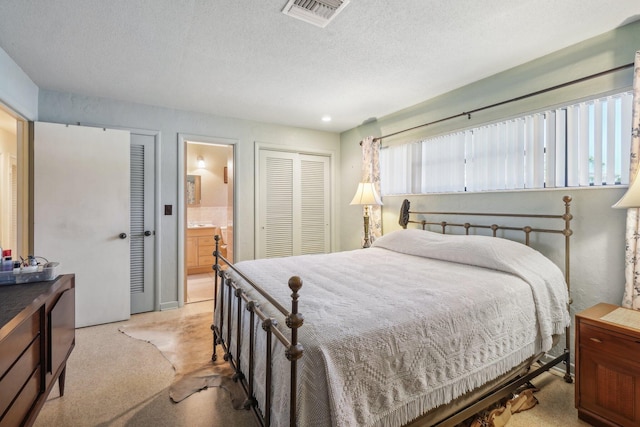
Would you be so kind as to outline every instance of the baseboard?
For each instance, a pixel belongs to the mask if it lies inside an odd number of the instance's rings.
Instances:
[[[178,301],[170,301],[172,302],[162,303],[160,305],[160,311],[170,310],[179,308],[179,306]]]

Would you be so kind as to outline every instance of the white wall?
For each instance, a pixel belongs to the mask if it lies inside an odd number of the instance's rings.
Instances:
[[[341,175],[343,190],[339,200],[342,211],[342,250],[358,248],[362,217],[360,208],[348,205],[359,181],[361,152],[358,143],[365,135],[381,136],[543,89],[633,62],[636,50],[640,49],[640,21],[563,50],[448,93],[343,133],[341,137],[342,151]],[[614,187],[603,189],[566,189],[547,191],[505,192],[419,196],[409,196],[413,206],[437,210],[472,210],[494,212],[506,210],[519,210],[546,213],[562,213],[562,195],[567,194],[573,197],[572,207],[574,214],[571,266],[573,311],[577,312],[598,302],[620,303],[623,291],[624,275],[624,242],[625,212],[609,208],[624,192],[626,188]],[[627,89],[632,85],[633,68],[627,68],[622,71],[522,101],[474,114],[471,119],[463,117],[384,140],[383,145],[405,142],[523,113],[596,94]],[[405,197],[384,197],[383,218],[383,230],[387,232],[397,228],[397,216],[400,204]]]
[[[178,226],[177,219],[178,203],[178,134],[198,135],[237,140],[235,180],[236,194],[236,221],[234,231],[237,240],[234,255],[236,261],[254,258],[254,143],[258,141],[294,147],[304,147],[335,151],[339,162],[340,143],[338,134],[201,114],[66,93],[41,90],[39,98],[39,120],[44,122],[99,124],[108,127],[120,127],[160,131],[160,200],[156,201],[159,208],[168,204],[173,205],[174,216],[161,216],[161,224],[157,226],[161,257],[161,305],[169,306],[178,301],[177,277],[178,253]],[[341,188],[338,181],[336,188]]]
[[[228,153],[232,151],[232,147],[210,145],[208,144],[189,144],[187,148],[186,168],[188,174],[200,175],[201,179],[201,199],[200,206],[205,207],[226,207],[228,201],[227,186],[224,182],[223,177],[223,171],[227,164]],[[197,159],[201,155],[205,163],[205,168],[199,168],[197,164]]]
[[[27,75],[6,53],[1,47],[0,50],[0,101],[25,118],[29,120],[36,120],[38,117],[38,88],[32,80]]]

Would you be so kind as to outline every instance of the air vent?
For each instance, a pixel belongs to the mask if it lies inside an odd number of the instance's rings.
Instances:
[[[282,11],[285,14],[320,27],[325,27],[349,2],[349,0],[289,0]]]

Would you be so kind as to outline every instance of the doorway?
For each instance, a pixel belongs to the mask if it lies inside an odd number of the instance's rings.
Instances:
[[[232,263],[234,250],[234,234],[233,230],[234,218],[234,145],[212,141],[202,141],[198,139],[185,139],[185,172],[184,183],[185,229],[184,272],[185,270],[184,303],[190,303],[214,299],[214,282],[215,276],[212,267],[215,261],[213,254],[215,247],[214,235],[220,236],[220,253]]]
[[[12,259],[26,258],[31,253],[29,226],[29,183],[28,126],[27,121],[17,115],[0,103],[0,247],[5,250],[11,250]]]

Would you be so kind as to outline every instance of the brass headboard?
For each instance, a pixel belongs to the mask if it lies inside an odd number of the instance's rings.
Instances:
[[[573,233],[570,227],[570,224],[573,217],[570,211],[572,197],[568,196],[563,196],[565,214],[542,214],[500,213],[472,212],[445,212],[411,211],[409,200],[405,199],[402,204],[399,219],[399,224],[406,229],[408,224],[419,224],[425,231],[427,225],[435,225],[441,227],[442,233],[445,234],[448,227],[461,227],[465,229],[465,234],[469,234],[469,229],[488,229],[492,230],[492,234],[495,238],[498,230],[509,230],[522,231],[524,234],[524,243],[528,246],[530,246],[530,233],[549,233],[562,234],[565,238],[564,264],[565,270],[565,279],[567,284],[567,288],[570,294],[570,237]],[[537,228],[527,225],[518,227],[494,224],[464,223],[455,223],[444,221],[427,220],[427,217],[432,216],[453,216],[451,215],[473,217],[502,217],[532,219],[554,219],[564,221],[564,228],[553,229]]]
[[[539,214],[468,212],[445,212],[411,211],[409,200],[405,199],[402,204],[399,219],[399,224],[406,229],[408,224],[419,224],[423,230],[427,230],[427,225],[433,225],[441,227],[442,234],[446,233],[448,227],[463,227],[467,236],[470,229],[491,229],[493,237],[497,237],[497,230],[506,230],[523,231],[525,244],[530,247],[530,233],[545,233],[560,234],[564,236],[565,243],[564,258],[564,272],[567,289],[569,296],[569,306],[572,302],[570,283],[570,237],[573,233],[569,225],[573,217],[570,211],[570,205],[572,198],[564,195],[563,199],[565,212],[561,214]],[[455,223],[444,221],[427,220],[427,217],[440,216],[454,216],[452,215],[471,217],[499,217],[528,219],[559,220],[564,223],[564,227],[555,229],[537,228],[527,225],[518,227],[510,225],[484,224],[466,222],[462,223]],[[572,382],[570,371],[570,351],[571,339],[570,328],[567,326],[565,335],[566,343],[564,354],[549,364],[555,364],[559,358],[563,358],[566,365],[566,371],[564,376],[565,382]]]

